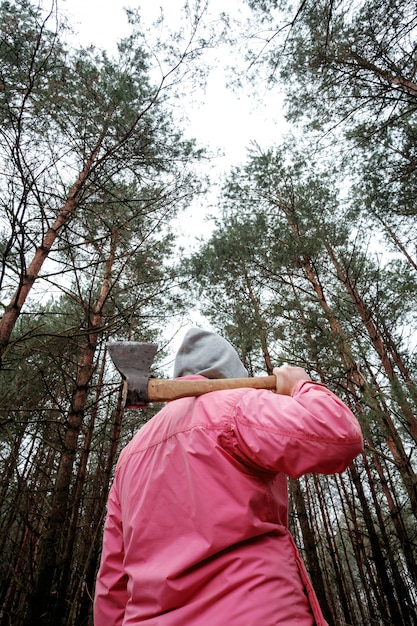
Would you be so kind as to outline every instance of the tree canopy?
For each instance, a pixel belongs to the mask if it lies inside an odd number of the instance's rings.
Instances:
[[[118,43],[116,52],[69,46],[60,9],[48,13],[29,0],[0,1],[0,289],[0,398],[1,530],[0,623],[22,626],[92,625],[91,601],[99,558],[106,499],[120,447],[159,409],[124,410],[119,377],[106,357],[108,340],[156,341],[160,344],[154,372],[165,376],[164,360],[170,356],[171,335],[192,309],[232,343],[251,375],[261,375],[284,363],[302,366],[312,377],[335,392],[356,413],[364,433],[365,451],[342,476],[306,476],[289,484],[291,530],[305,559],[328,624],[417,624],[416,567],[417,468],[416,251],[416,5],[409,0],[303,1],[295,5],[285,0],[240,1],[252,14],[241,30],[224,14],[215,22],[205,23],[206,1],[187,4],[187,20],[176,34],[163,29],[154,49],[149,48],[139,10],[129,10],[130,35]],[[289,132],[282,138],[278,128],[266,149],[252,143],[245,158],[207,186],[199,165],[206,155],[178,118],[176,104],[193,90],[207,70],[204,52],[220,44],[233,46],[236,85],[248,85],[255,96],[267,89],[284,103]],[[198,244],[188,251],[178,243],[183,209],[196,212],[203,206],[215,213],[210,230],[202,226]]]

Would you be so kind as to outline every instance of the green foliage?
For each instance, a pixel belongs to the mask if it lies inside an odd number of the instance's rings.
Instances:
[[[49,30],[43,22],[41,10],[26,0],[15,2],[3,1],[0,5],[0,10],[2,23],[0,45],[0,105],[1,125],[3,129],[13,130],[20,124],[31,121],[25,112],[31,110],[38,114],[38,131],[45,130],[44,120],[41,115],[46,113],[45,101],[53,85],[58,93],[62,88],[66,76],[62,74],[64,50],[55,33]]]
[[[415,55],[414,31],[416,27],[415,3],[390,0],[383,2],[366,0],[355,4],[323,2],[303,2],[297,9],[291,6],[282,7],[283,19],[288,25],[280,38],[273,38],[273,44],[266,48],[265,59],[271,68],[279,68],[281,78],[285,83],[293,120],[307,116],[318,127],[328,127],[329,123],[352,116],[358,121],[366,119],[383,124],[388,119],[400,117],[415,110],[415,96],[407,85],[407,80],[413,81],[413,67]],[[304,96],[300,100],[300,90]]]
[[[269,80],[271,87],[285,85],[286,113],[291,122],[302,125],[310,134],[311,143],[308,151],[318,150],[327,167],[345,168],[348,185],[355,178],[362,198],[374,214],[415,216],[415,128],[417,104],[417,85],[415,81],[415,67],[417,16],[414,2],[395,0],[362,0],[358,3],[332,2],[324,0],[318,2],[303,2],[298,5],[282,2],[277,13],[272,5],[254,6],[255,13],[270,21],[265,45],[260,52],[252,50],[253,81]],[[296,135],[295,139],[301,146],[301,139]]]
[[[6,477],[0,498],[1,552],[11,557],[2,569],[2,601],[7,595],[3,615],[12,615],[15,623],[22,623],[26,612],[30,623],[81,623],[80,612],[90,604],[91,586],[80,592],[79,579],[92,581],[100,549],[100,533],[107,493],[119,448],[157,407],[140,414],[132,412],[124,420],[120,402],[120,377],[105,357],[106,341],[116,339],[160,342],[170,321],[185,310],[173,256],[175,241],[171,220],[192,201],[201,184],[194,167],[202,155],[194,141],[185,138],[168,99],[170,85],[164,76],[155,84],[138,20],[132,21],[132,35],[119,45],[117,58],[93,49],[70,50],[62,41],[60,24],[25,0],[0,3],[0,148],[1,271],[2,307],[6,313],[18,311],[12,327],[5,325],[0,386],[0,463]],[[171,88],[179,89],[182,61],[177,47],[164,59],[172,65]],[[27,284],[30,288],[23,302],[15,303]],[[165,354],[161,348],[155,368]],[[11,571],[16,578],[9,587]]]
[[[190,260],[188,268],[198,287],[198,300],[202,302],[201,311],[217,326],[224,329],[245,327],[250,335],[259,337],[260,329],[265,332],[270,349],[279,360],[306,364],[309,370],[341,383],[346,367],[344,342],[349,342],[351,351],[360,359],[366,353],[373,361],[371,340],[362,332],[366,314],[406,352],[409,346],[408,325],[415,330],[413,304],[417,287],[415,275],[401,259],[389,258],[382,264],[370,246],[372,237],[362,231],[345,198],[338,195],[336,182],[330,175],[312,171],[311,164],[282,149],[263,152],[252,152],[247,163],[230,174],[222,194],[223,218],[217,222],[213,235]],[[252,358],[259,363],[260,343],[252,341]]]
[[[192,140],[185,139],[171,105],[183,81],[201,80],[206,68],[190,72],[206,46],[222,37],[227,19],[203,28],[200,1],[188,13],[191,39],[180,31],[150,50],[137,11],[127,11],[133,32],[119,44],[116,57],[91,49],[70,50],[61,39],[62,26],[26,0],[0,3],[0,235],[2,306],[5,310],[25,279],[29,263],[44,246],[44,236],[56,227],[56,237],[17,320],[3,362],[0,397],[0,465],[5,478],[1,489],[0,516],[4,613],[21,623],[28,603],[27,589],[45,569],[45,542],[59,501],[65,512],[53,529],[58,550],[41,595],[51,623],[87,623],[106,497],[118,451],[158,407],[139,412],[120,410],[120,378],[105,356],[106,340],[160,340],[173,318],[194,303],[218,331],[232,341],[251,374],[262,374],[283,362],[302,366],[317,380],[325,382],[355,410],[363,425],[368,451],[344,481],[311,480],[299,493],[308,499],[308,523],[317,530],[317,555],[350,597],[351,611],[334,597],[335,623],[365,623],[368,615],[355,602],[371,580],[381,620],[385,615],[376,556],[381,555],[401,604],[401,584],[415,576],[415,534],[412,522],[417,514],[414,461],[416,392],[415,319],[416,284],[415,231],[415,7],[411,2],[364,0],[360,3],[249,1],[255,17],[251,26],[260,26],[261,48],[247,53],[260,81],[286,86],[288,118],[301,126],[277,148],[250,147],[247,162],[229,172],[220,195],[220,213],[211,236],[187,259],[177,250],[171,220],[202,188],[193,166],[203,155]],[[366,499],[383,500],[377,514],[370,512]],[[336,552],[350,577],[337,576]],[[374,538],[379,523],[382,548]],[[161,348],[154,372],[165,355]],[[159,84],[155,80],[155,64],[160,70]]]
[[[137,29],[120,47],[117,60],[94,50],[67,50],[59,38],[59,31],[49,31],[49,17],[42,24],[40,11],[25,2],[1,4],[5,34],[2,40],[4,84],[0,109],[6,122],[1,131],[4,140],[0,151],[2,200],[2,274],[4,294],[10,294],[19,284],[32,257],[42,244],[42,237],[57,217],[65,214],[69,199],[69,191],[83,169],[88,168],[88,176],[75,197],[75,206],[65,219],[60,246],[51,253],[54,264],[49,276],[51,283],[57,285],[54,276],[71,274],[78,268],[97,268],[97,263],[103,263],[111,231],[124,253],[130,248],[131,255],[149,256],[148,263],[141,263],[141,284],[145,283],[146,268],[155,268],[170,251],[172,236],[164,226],[198,191],[199,183],[191,164],[202,156],[193,141],[184,139],[165,101],[162,85],[153,85],[149,77],[148,53],[144,50],[143,37]]]

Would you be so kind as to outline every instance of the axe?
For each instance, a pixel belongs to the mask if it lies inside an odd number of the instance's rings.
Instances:
[[[107,343],[107,348],[114,365],[121,375],[123,380],[123,403],[125,408],[132,409],[143,408],[150,402],[165,402],[186,397],[198,396],[213,391],[246,387],[271,390],[277,390],[277,379],[275,375],[251,378],[201,379],[194,380],[174,379],[158,379],[150,377],[150,369],[158,346],[154,343],[146,343],[126,341]]]

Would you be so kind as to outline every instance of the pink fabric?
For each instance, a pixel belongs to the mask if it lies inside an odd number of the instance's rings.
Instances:
[[[95,626],[131,626],[141,624],[153,626],[314,626],[324,626],[325,622],[306,571],[287,527],[287,476],[298,477],[306,473],[334,473],[343,471],[362,450],[363,444],[359,424],[346,406],[322,385],[305,382],[297,385],[292,397],[251,389],[213,392],[197,398],[188,398],[168,403],[161,412],[140,430],[121,454],[109,498],[101,564],[96,585]]]

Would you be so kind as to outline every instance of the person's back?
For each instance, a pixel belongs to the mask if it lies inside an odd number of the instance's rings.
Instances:
[[[212,392],[201,397],[172,401],[139,432],[121,454],[109,500],[101,566],[97,582],[95,608],[95,626],[146,624],[162,626],[220,626],[272,626],[276,624],[307,626],[325,623],[304,567],[287,528],[287,498],[286,475],[297,476],[307,472],[341,472],[362,449],[362,441],[358,423],[345,405],[325,388],[312,382],[307,376],[292,389],[292,397],[251,389]]]

